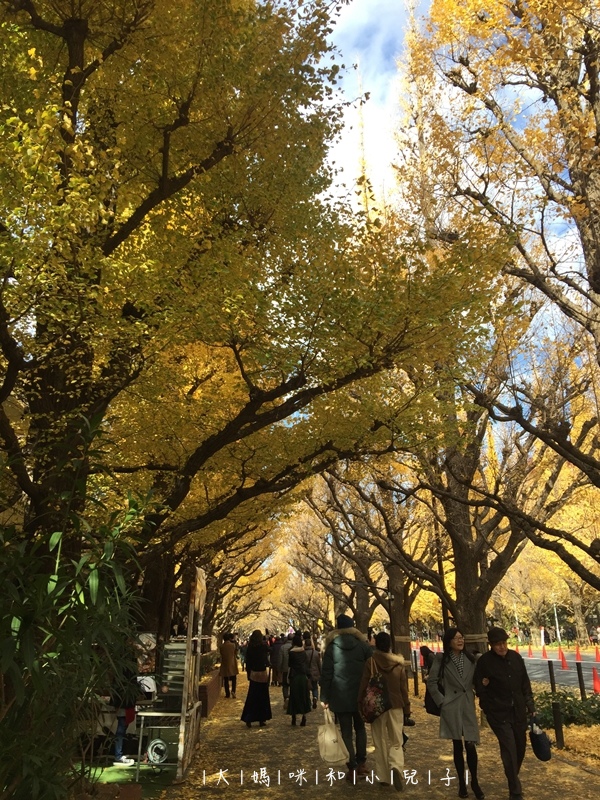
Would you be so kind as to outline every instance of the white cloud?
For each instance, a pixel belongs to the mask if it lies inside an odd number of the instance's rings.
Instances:
[[[332,40],[340,52],[340,60],[347,66],[341,84],[344,100],[354,100],[367,92],[370,98],[362,107],[364,146],[368,175],[377,194],[389,194],[393,187],[393,173],[390,166],[395,154],[394,134],[398,112],[398,82],[397,59],[401,55],[406,28],[407,12],[404,0],[355,0],[343,9],[332,35]],[[333,151],[332,160],[344,171],[341,180],[353,185],[361,171],[360,113],[356,104],[346,110],[346,130]]]

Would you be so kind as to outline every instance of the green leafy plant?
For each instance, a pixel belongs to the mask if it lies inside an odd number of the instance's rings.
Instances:
[[[32,543],[16,527],[0,529],[0,685],[0,800],[61,800],[77,787],[86,786],[90,775],[89,743],[93,737],[102,702],[101,697],[109,694],[125,667],[131,667],[135,656],[130,642],[135,638],[135,618],[138,608],[134,594],[127,587],[121,565],[135,557],[125,535],[138,515],[133,502],[125,512],[112,514],[107,524],[93,530],[79,523],[79,534],[82,539],[81,556],[76,560],[63,556],[63,532],[55,532]]]
[[[554,693],[546,691],[535,694],[536,713],[542,727],[553,727],[553,720],[552,703],[557,701],[560,705],[563,723],[589,726],[600,724],[600,696],[596,694],[590,696],[583,700],[573,691],[566,689],[561,689]]]
[[[214,650],[206,653],[203,653],[200,657],[200,676],[209,675],[215,668],[219,655],[218,651]]]

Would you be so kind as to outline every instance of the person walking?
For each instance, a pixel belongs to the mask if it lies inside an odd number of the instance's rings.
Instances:
[[[503,766],[508,783],[510,800],[522,800],[522,789],[519,774],[526,750],[526,733],[528,725],[528,715],[535,715],[535,706],[529,677],[522,656],[507,646],[508,634],[503,628],[493,627],[488,632],[488,640],[491,649],[480,657],[475,667],[474,682],[480,705],[492,730],[498,739]]]
[[[271,669],[271,686],[280,686],[282,683],[282,677],[279,668],[279,659],[280,649],[287,640],[285,635],[282,633],[271,645],[269,652]]]
[[[369,681],[377,672],[381,673],[391,708],[375,719],[371,724],[371,731],[375,752],[375,772],[380,785],[389,786],[391,782],[397,791],[403,791],[402,774],[404,768],[403,729],[404,720],[410,716],[411,711],[408,693],[408,683],[404,658],[391,652],[391,636],[386,632],[379,632],[374,636],[375,650],[365,664],[359,691],[359,698],[363,697]]]
[[[288,661],[289,700],[286,713],[291,716],[291,725],[296,726],[297,715],[302,715],[300,724],[303,728],[306,724],[306,715],[311,709],[308,676],[309,672],[307,652],[304,648],[301,633],[296,633],[292,640],[292,646],[289,652]]]
[[[278,673],[281,675],[281,680],[283,699],[283,706],[284,710],[287,710],[289,699],[289,680],[288,671],[289,667],[288,663],[289,655],[292,645],[292,641],[294,634],[288,634],[287,637],[279,649],[277,664]]]
[[[318,695],[319,681],[321,674],[321,656],[312,639],[310,633],[306,632],[303,634],[304,646],[308,658],[309,676],[309,683],[312,695],[312,708],[316,709],[319,697]]]
[[[225,633],[223,637],[223,642],[220,648],[220,657],[221,661],[219,674],[223,681],[226,698],[236,698],[236,686],[239,669],[237,658],[237,650],[233,633]],[[231,682],[231,691],[230,688],[230,680]]]
[[[262,632],[257,629],[252,634],[248,643],[245,662],[249,683],[248,692],[242,713],[241,719],[249,729],[252,722],[259,721],[260,727],[264,727],[267,720],[272,719],[269,691],[268,676],[268,646],[263,640]]]
[[[366,636],[355,628],[353,619],[343,614],[336,619],[337,628],[328,634],[322,661],[321,682],[321,701],[324,708],[330,708],[336,715],[340,725],[341,734],[349,754],[347,780],[355,784],[357,776],[367,775],[366,762],[367,735],[365,724],[358,710],[358,694],[365,663],[373,651],[367,640]],[[353,727],[356,737],[356,748],[353,739]]]
[[[478,800],[482,800],[485,796],[478,782],[478,756],[476,746],[479,742],[479,730],[476,713],[474,688],[475,658],[465,650],[465,643],[462,633],[456,628],[449,628],[443,635],[443,653],[434,656],[427,680],[427,688],[434,701],[440,708],[439,739],[453,739],[453,758],[459,781],[458,796],[462,798],[468,797],[465,769],[465,752],[473,792]]]

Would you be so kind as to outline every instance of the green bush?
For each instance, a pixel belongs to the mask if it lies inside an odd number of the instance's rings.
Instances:
[[[204,653],[200,656],[200,677],[208,674],[214,670],[220,653],[216,650]]]
[[[553,721],[552,702],[559,702],[564,725],[573,724],[588,726],[600,724],[600,695],[594,694],[590,696],[585,700],[581,700],[578,692],[565,689],[560,689],[554,694],[550,691],[535,693],[536,712],[542,727],[552,727]]]
[[[77,561],[62,555],[62,532],[30,541],[19,529],[0,528],[0,750],[0,797],[12,800],[62,800],[78,787],[86,786],[90,776],[89,752],[84,752],[79,745],[95,728],[101,705],[100,697],[109,693],[129,661],[136,663],[130,643],[135,634],[136,600],[126,586],[120,565],[134,556],[123,535],[135,517],[135,508],[121,514],[115,514],[108,525],[82,533],[82,555]]]

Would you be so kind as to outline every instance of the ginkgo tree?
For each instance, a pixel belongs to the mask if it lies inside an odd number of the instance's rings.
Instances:
[[[332,97],[338,67],[327,39],[335,7],[328,3],[187,0],[174,7],[166,0],[122,0],[107,6],[90,1],[67,6],[46,0],[4,0],[1,130],[6,144],[1,158],[0,255],[3,267],[0,315],[3,376],[0,418],[8,506],[22,508],[25,537],[62,535],[62,556],[76,560],[82,555],[82,513],[94,517],[140,493],[149,499],[141,519],[138,541],[150,625],[169,629],[169,608],[158,609],[154,581],[168,556],[186,536],[220,523],[246,502],[289,487],[362,447],[387,447],[379,417],[397,413],[386,398],[380,373],[459,350],[485,314],[486,274],[505,248],[505,236],[458,244],[448,253],[436,253],[395,220],[366,221],[326,195],[331,178],[324,159],[341,119]],[[349,388],[360,381],[366,386],[358,403]],[[414,393],[407,378],[404,405]]]
[[[507,375],[504,390],[496,395],[474,379],[468,386],[475,399],[498,422],[517,425],[575,466],[588,481],[599,488],[597,374],[600,310],[598,272],[599,258],[600,116],[598,3],[574,0],[553,4],[541,0],[480,3],[434,0],[423,27],[412,27],[405,69],[410,93],[410,120],[401,136],[410,143],[428,179],[419,185],[427,202],[426,228],[431,236],[442,241],[459,241],[465,234],[459,221],[469,217],[506,234],[512,242],[511,256],[497,265],[498,274],[509,277],[509,290],[522,302],[542,338],[557,344],[546,348],[525,367]],[[578,539],[579,559],[565,543],[561,532],[537,526],[533,519],[524,520],[530,538],[541,547],[558,552],[570,567],[596,585],[600,543]],[[581,351],[564,386],[564,403],[551,400],[536,391],[534,374],[548,370],[548,358],[563,375],[562,331],[574,327],[580,330]],[[580,403],[570,402],[571,390],[587,382],[588,419],[583,422]]]
[[[39,777],[35,710],[55,685],[38,683],[63,662],[44,630],[61,627],[57,574],[78,603],[95,605],[114,586],[116,607],[126,594],[113,539],[128,538],[138,557],[129,559],[131,586],[142,585],[147,628],[169,632],[177,551],[191,535],[210,545],[236,533],[235,513],[268,495],[286,492],[301,480],[362,449],[386,450],[391,436],[380,421],[425,398],[410,382],[411,366],[468,348],[469,331],[484,321],[488,271],[506,248],[504,234],[438,252],[413,236],[399,218],[366,219],[328,195],[331,177],[325,158],[342,119],[333,94],[339,66],[327,38],[338,5],[325,0],[77,0],[0,0],[0,183],[0,427],[3,517],[14,520],[15,551],[36,579],[9,586],[0,609],[3,653],[11,652],[11,674],[22,676],[26,689],[18,702],[11,678],[4,682],[4,727],[21,748],[23,760],[3,763],[5,784],[29,798]],[[60,744],[46,760],[53,787],[70,752],[62,727],[51,739]],[[384,374],[389,369],[405,374],[403,390],[390,399]],[[45,586],[44,621],[21,608]],[[26,745],[20,736],[28,722],[20,701],[34,711]],[[127,526],[115,525],[115,515],[128,504]]]

